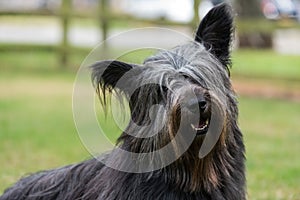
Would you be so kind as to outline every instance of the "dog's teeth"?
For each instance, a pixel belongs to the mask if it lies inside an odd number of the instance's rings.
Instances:
[[[207,126],[209,122],[208,118],[205,122],[205,123]]]
[[[191,126],[193,129],[196,129],[194,125],[192,123]]]
[[[200,131],[204,130],[207,126],[205,124],[203,127],[199,128]]]
[[[206,127],[207,129],[207,125],[203,125],[205,126],[199,128],[194,126],[192,123],[191,126],[194,130],[199,131],[201,131],[205,129]]]

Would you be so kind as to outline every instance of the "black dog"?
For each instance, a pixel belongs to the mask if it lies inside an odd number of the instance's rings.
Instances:
[[[116,61],[100,61],[92,66],[92,77],[96,90],[105,106],[108,94],[126,95],[131,113],[131,120],[118,140],[117,150],[113,150],[110,154],[88,160],[81,163],[67,166],[61,168],[37,173],[22,179],[4,193],[0,200],[10,200],[37,199],[41,200],[58,199],[67,199],[71,200],[82,199],[102,199],[106,200],[125,199],[135,200],[170,199],[242,200],[246,198],[245,184],[244,149],[242,135],[237,124],[238,111],[236,98],[229,79],[230,55],[229,49],[233,33],[233,20],[231,8],[227,5],[223,4],[212,9],[201,22],[194,41],[167,51],[163,51],[145,60],[142,66]],[[125,152],[132,152],[129,156]],[[167,151],[163,150],[166,146]]]

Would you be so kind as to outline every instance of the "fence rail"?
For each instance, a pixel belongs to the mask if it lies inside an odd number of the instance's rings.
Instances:
[[[0,50],[6,50],[15,49],[16,46],[20,50],[25,50],[30,48],[37,47],[40,49],[45,49],[57,51],[59,56],[60,63],[62,67],[68,67],[68,60],[70,55],[74,50],[69,42],[68,38],[68,34],[70,26],[70,20],[73,18],[89,18],[97,20],[99,24],[99,28],[102,34],[102,40],[105,41],[107,37],[111,22],[116,21],[129,21],[134,23],[139,22],[151,24],[161,25],[176,26],[186,26],[191,28],[195,28],[199,18],[198,13],[198,9],[200,0],[194,0],[194,17],[189,23],[184,23],[176,22],[164,19],[155,20],[149,19],[143,19],[124,14],[110,13],[109,0],[98,0],[98,8],[96,8],[94,12],[83,12],[73,11],[72,6],[72,0],[63,0],[60,9],[52,11],[43,9],[41,10],[4,11],[0,11],[0,17],[3,16],[53,16],[59,18],[62,29],[62,39],[60,44],[56,45],[16,44],[11,44],[7,43],[0,46]],[[75,48],[75,50],[80,50],[80,48]]]

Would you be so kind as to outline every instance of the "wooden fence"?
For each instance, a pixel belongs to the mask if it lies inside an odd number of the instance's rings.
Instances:
[[[110,13],[111,9],[109,4],[109,0],[99,0],[98,3],[97,13],[91,12],[92,13],[82,12],[74,12],[72,8],[72,0],[62,0],[60,9],[54,11],[46,10],[20,11],[1,11],[0,16],[7,16],[11,15],[18,16],[54,16],[60,19],[62,30],[62,39],[59,45],[52,46],[46,45],[37,45],[40,49],[44,48],[53,50],[58,52],[60,63],[62,67],[67,67],[69,58],[70,55],[75,48],[71,47],[68,38],[68,34],[70,26],[70,20],[77,17],[84,18],[93,18],[99,22],[99,28],[102,34],[102,40],[105,41],[107,37],[111,22],[116,21],[121,21],[142,22],[160,25],[175,25],[186,26],[194,29],[199,20],[198,11],[200,0],[194,0],[194,17],[190,22],[186,23],[181,23],[167,20],[163,19],[156,20],[144,19],[136,18],[129,15],[119,14],[111,12]],[[13,44],[7,44],[2,48],[9,49],[14,49],[17,45],[18,49],[26,49],[31,48],[35,45]]]

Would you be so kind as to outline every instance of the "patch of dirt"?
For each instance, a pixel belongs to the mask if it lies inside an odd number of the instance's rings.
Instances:
[[[43,96],[51,98],[51,96],[58,96],[71,95],[73,91],[73,84],[72,82],[64,81],[58,81],[34,79],[24,78],[19,78],[21,79],[10,81],[0,80],[0,98],[16,98],[22,96]]]

